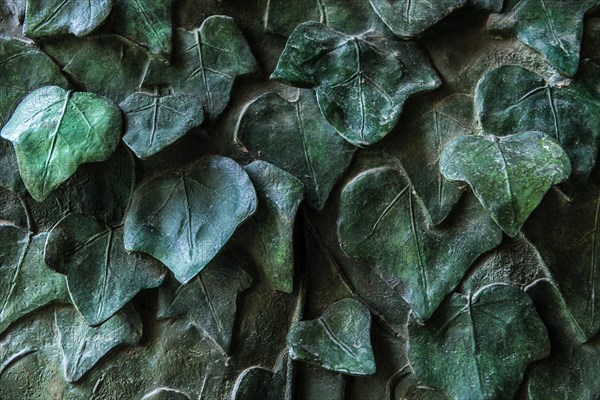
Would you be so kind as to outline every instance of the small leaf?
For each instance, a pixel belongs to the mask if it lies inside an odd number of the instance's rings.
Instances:
[[[427,323],[422,327],[414,317],[409,322],[409,342],[408,347],[410,362],[415,373],[425,384],[442,390],[455,399],[508,399],[513,397],[523,377],[526,367],[532,362],[548,355],[550,348],[547,332],[529,297],[517,288],[502,284],[491,284],[474,293],[466,295],[455,293],[441,306]]]
[[[365,268],[371,268],[408,303],[419,318],[426,319],[432,314],[447,294],[454,290],[472,263],[484,252],[498,245],[501,240],[501,232],[473,198],[469,198],[448,224],[438,228],[429,226],[426,211],[413,191],[411,184],[401,172],[390,167],[378,167],[361,172],[344,187],[341,194],[338,222],[338,238],[341,248],[350,256],[365,263]]]
[[[167,65],[159,61],[151,63],[143,83],[147,87],[169,85],[176,93],[197,96],[203,104],[203,110],[206,119],[214,122],[227,106],[234,81],[239,76],[256,72],[258,68],[257,64],[242,33],[237,27],[233,19],[229,17],[216,15],[206,19],[199,28],[192,31],[176,29],[174,39],[174,52],[172,65]]]
[[[20,174],[27,189],[36,201],[43,201],[49,193],[74,174],[80,164],[108,159],[116,148],[120,138],[122,118],[119,108],[106,98],[90,93],[66,91],[58,87],[51,86],[38,89],[27,96],[19,105],[11,118],[0,133],[2,137],[11,141],[14,145],[19,165]]]
[[[600,146],[600,133],[595,127],[600,125],[600,102],[595,98],[587,87],[578,82],[562,87],[555,87],[546,82],[539,75],[517,66],[510,65],[497,68],[486,73],[479,82],[476,89],[476,114],[484,131],[500,136],[527,131],[538,131],[546,133],[556,139],[566,152],[571,160],[574,181],[580,185],[586,182],[596,162],[598,150]]]
[[[125,248],[130,251],[140,251],[148,253],[165,264],[175,275],[178,281],[184,284],[188,282],[202,270],[228,240],[236,229],[255,212],[257,204],[256,193],[248,176],[240,166],[231,159],[219,156],[206,156],[188,170],[155,178],[138,188],[134,194],[131,206],[125,221],[124,234]]]
[[[574,76],[578,68],[584,16],[586,12],[597,4],[597,0],[564,1],[560,0],[507,0],[502,14],[492,14],[488,22],[490,28],[514,33],[523,43],[544,55],[548,62],[566,76]]]
[[[45,54],[36,47],[18,39],[0,36],[0,76],[2,76],[2,94],[0,98],[0,128],[5,124],[19,103],[29,92],[42,86],[51,85],[67,87],[68,83],[61,73],[60,68]],[[27,68],[27,73],[23,73],[23,68]]]
[[[236,301],[239,294],[250,287],[252,279],[233,259],[221,255],[214,259],[195,279],[184,285],[173,282],[161,288],[159,294],[159,303],[158,318],[169,318],[182,316],[215,342],[227,353],[232,339],[232,334],[236,311]]]
[[[123,246],[123,234],[121,228],[110,228],[91,216],[80,214],[70,214],[59,222],[48,235],[44,257],[48,266],[66,276],[69,293],[74,304],[89,325],[96,326],[103,323],[123,307],[140,291],[144,289],[158,287],[164,279],[165,271],[161,265],[150,257],[126,252]]]
[[[258,366],[254,366],[246,369],[239,374],[232,390],[231,400],[251,400],[255,399],[268,400],[278,400],[286,398],[286,379],[288,374],[287,361],[289,357],[287,351],[278,358],[274,372]]]
[[[253,157],[269,162],[293,175],[304,183],[308,202],[313,207],[319,209],[323,208],[331,191],[350,163],[355,149],[342,139],[320,114],[313,92],[309,90],[299,90],[297,99],[287,100],[274,93],[264,94],[249,105],[241,118],[236,136],[237,140],[248,149]],[[283,141],[286,146],[280,146]]]
[[[99,26],[110,13],[112,6],[112,0],[97,0],[91,1],[69,0],[46,0],[42,1],[34,0],[27,0],[25,19],[23,29],[24,35],[34,38],[39,38],[64,34],[71,33],[77,36],[83,36],[89,34]]]
[[[135,309],[130,307],[118,313],[98,327],[90,327],[73,308],[59,308],[54,311],[55,325],[58,341],[63,359],[63,371],[68,382],[75,382],[82,378],[85,374],[97,364],[100,359],[117,346],[128,345],[134,345],[138,343],[142,334],[142,323]]]
[[[249,222],[246,235],[242,240],[243,246],[250,254],[270,285],[275,289],[288,293],[292,293],[294,271],[293,236],[294,223],[298,208],[303,198],[304,185],[300,181],[288,173],[264,161],[255,161],[245,168],[257,191],[259,206],[257,212]]]
[[[467,0],[438,0],[434,1],[424,0],[369,0],[370,3],[380,17],[394,34],[402,38],[411,38],[417,36],[444,18],[455,10],[464,6]]]
[[[126,131],[123,140],[132,151],[141,159],[149,158],[175,142],[182,137],[192,128],[201,125],[204,118],[201,104],[196,97],[187,95],[170,95],[164,96],[154,95],[138,92],[128,97],[120,106],[125,115],[126,125]]]
[[[335,31],[320,23],[308,21],[298,26],[291,35],[271,77],[284,83],[299,87],[315,87],[319,106],[327,121],[349,142],[358,146],[370,145],[380,140],[390,132],[397,122],[405,101],[414,93],[436,89],[442,83],[423,50],[416,43],[397,41],[374,32],[368,31],[358,36],[351,36]]]
[[[11,324],[22,317],[47,305],[54,302],[67,302],[69,298],[66,282],[63,276],[51,270],[44,264],[43,255],[43,248],[48,234],[40,234],[33,237],[17,228],[9,225],[0,225],[0,242],[1,246],[0,259],[0,333],[4,332]]]
[[[463,136],[455,138],[444,148],[440,160],[440,168],[443,176],[451,180],[457,180],[467,182],[483,206],[490,214],[493,220],[511,237],[515,236],[531,213],[539,204],[547,190],[552,186],[562,182],[567,179],[571,171],[569,159],[560,146],[541,132],[526,132],[503,137],[491,136]]]
[[[330,305],[325,311],[322,316],[315,320],[299,322],[291,328],[287,338],[290,354],[293,359],[305,361],[330,370],[357,375],[371,375],[375,373],[375,362],[370,340],[371,318],[369,310],[359,302],[353,299],[345,299]]]

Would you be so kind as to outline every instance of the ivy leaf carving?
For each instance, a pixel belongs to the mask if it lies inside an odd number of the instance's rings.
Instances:
[[[64,218],[52,229],[47,239],[44,256],[46,264],[58,272],[66,275],[69,292],[73,303],[89,325],[96,326],[107,320],[123,307],[141,290],[157,287],[162,283],[166,271],[158,262],[147,256],[128,253],[123,246],[123,235],[122,228],[111,228],[91,216],[73,213]]]
[[[439,227],[431,227],[428,223],[428,215],[407,178],[397,169],[385,166],[365,170],[348,182],[341,193],[338,223],[338,238],[341,248],[350,256],[368,265],[402,296],[419,318],[428,319],[448,293],[452,292],[473,262],[483,253],[499,244],[502,237],[500,231],[485,212],[472,197],[468,197],[449,223]]]
[[[600,134],[595,127],[600,123],[600,102],[593,96],[588,87],[576,81],[565,87],[554,87],[537,74],[517,66],[510,65],[497,68],[486,73],[479,82],[476,89],[476,113],[481,126],[485,132],[501,136],[518,132],[531,131],[540,131],[552,136],[564,149],[571,160],[574,183],[581,185],[586,182],[596,162],[598,150],[600,146]]]
[[[184,285],[171,281],[168,286],[161,287],[159,294],[159,303],[158,318],[169,318],[182,316],[221,347],[227,353],[231,344],[233,327],[236,313],[236,301],[239,294],[250,287],[252,280],[239,264],[229,257],[220,255],[211,262],[195,279]]]
[[[63,276],[51,270],[44,264],[43,255],[44,244],[46,240],[47,234],[40,234],[36,236],[32,236],[11,225],[0,225],[0,241],[2,248],[0,259],[0,333],[4,332],[11,324],[22,317],[47,305],[54,302],[67,302],[69,299],[66,282]]]
[[[446,179],[463,181],[469,184],[474,193],[491,216],[507,235],[514,238],[533,210],[538,206],[547,190],[567,179],[571,171],[570,162],[565,152],[556,142],[540,132],[525,132],[503,137],[491,136],[463,136],[455,138],[444,148],[440,160],[440,169]]]
[[[465,294],[456,293],[449,297],[423,327],[416,318],[410,318],[408,351],[411,364],[415,373],[426,385],[443,390],[454,399],[485,399],[512,398],[518,388],[528,364],[548,355],[550,348],[548,334],[530,299],[523,291],[506,284],[490,284],[473,293]]]
[[[298,26],[290,36],[271,78],[293,86],[316,88],[317,100],[322,113],[327,120],[346,140],[357,146],[365,146],[375,143],[387,135],[396,124],[405,102],[413,94],[434,89],[441,85],[441,80],[431,65],[424,51],[414,42],[400,42],[372,31],[368,31],[358,36],[351,36],[335,31],[320,23],[308,21]]]
[[[542,54],[548,62],[566,76],[573,76],[577,72],[580,54],[581,40],[583,33],[583,19],[586,12],[597,4],[597,0],[566,1],[558,0],[506,0],[502,14],[492,14],[488,22],[490,28],[514,33],[520,41]]]
[[[11,141],[15,148],[21,177],[28,191],[36,201],[42,201],[57,187],[75,173],[80,164],[108,159],[116,148],[120,138],[122,118],[119,108],[106,98],[90,93],[66,91],[60,87],[50,86],[38,89],[27,96],[19,105],[0,133],[2,137]]]
[[[201,104],[195,96],[173,94],[164,96],[157,94],[153,95],[139,92],[128,97],[120,106],[125,115],[126,125],[126,130],[123,140],[139,158],[144,159],[151,157],[175,142],[182,137],[192,128],[202,124],[204,117]]]
[[[376,12],[394,34],[402,38],[411,38],[417,36],[432,26],[457,9],[465,5],[468,0],[440,0],[436,1],[422,0],[368,0]]]
[[[231,400],[261,399],[266,400],[278,400],[286,397],[286,380],[288,372],[287,363],[289,357],[286,350],[278,359],[273,371],[257,366],[250,367],[241,372],[236,379],[234,386],[232,390]]]
[[[290,354],[293,359],[305,361],[330,370],[356,375],[371,375],[375,373],[375,362],[370,338],[371,322],[371,316],[369,311],[363,304],[356,300],[349,298],[334,303],[327,307],[322,316],[313,321],[300,321],[291,328],[288,334],[287,341]]]
[[[0,98],[0,128],[6,123],[21,100],[31,91],[43,86],[52,85],[66,88],[68,84],[57,65],[45,54],[36,47],[23,41],[8,37],[0,36],[0,76],[2,76],[2,94]],[[23,65],[27,65],[27,74],[22,73]]]
[[[331,191],[350,163],[355,149],[341,138],[322,116],[318,109],[314,94],[311,90],[299,90],[296,99],[287,100],[274,93],[264,94],[249,105],[241,118],[235,138],[254,157],[273,164],[293,175],[305,184],[307,201],[313,207],[319,209],[323,208]],[[286,142],[286,146],[278,145],[282,141]]]
[[[97,28],[106,18],[110,13],[112,6],[112,0],[78,1],[80,0],[47,0],[43,1],[31,0],[27,0],[23,29],[24,35],[34,38],[40,38],[70,33],[79,36],[87,35]]]
[[[206,156],[199,161],[188,170],[157,177],[142,185],[135,191],[130,209],[125,220],[124,233],[125,248],[130,251],[141,251],[149,254],[162,262],[174,273],[177,280],[183,284],[187,283],[203,269],[229,239],[236,229],[255,212],[257,205],[256,192],[246,172],[234,161],[228,158],[219,156]]]
[[[79,380],[91,369],[109,352],[117,346],[128,345],[134,345],[138,343],[142,334],[142,324],[138,314],[133,307],[129,307],[116,314],[98,327],[90,327],[74,308],[59,308],[54,310],[54,322],[57,335],[58,345],[61,349],[63,370],[67,381],[71,383]]]
[[[14,148],[10,142],[1,138],[0,139],[0,170],[4,172],[0,177],[0,187],[8,189],[12,192],[21,194],[27,192],[18,171],[18,162]]]
[[[175,30],[173,60],[171,66],[159,61],[151,63],[143,83],[147,87],[162,86],[166,85],[171,87],[176,93],[197,96],[203,104],[203,110],[206,119],[214,122],[227,106],[234,81],[239,76],[252,73],[258,71],[258,66],[242,33],[237,27],[232,17],[216,16],[207,18],[198,29],[190,31],[179,29]]]

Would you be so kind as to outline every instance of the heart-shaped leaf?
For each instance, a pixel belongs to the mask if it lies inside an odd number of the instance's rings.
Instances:
[[[51,270],[44,264],[43,255],[43,248],[48,234],[40,234],[33,237],[17,228],[9,225],[0,225],[0,334],[6,330],[11,324],[24,316],[53,302],[67,302],[69,298],[66,282],[63,276]]]
[[[111,11],[113,0],[97,0],[93,1],[67,0],[46,0],[42,1],[34,0],[27,0],[23,30],[24,34],[29,37],[38,38],[71,33],[77,36],[83,36],[93,31],[104,21]]]
[[[57,335],[58,345],[61,349],[63,369],[67,382],[75,382],[82,378],[87,372],[97,364],[100,359],[117,346],[128,345],[134,345],[138,343],[142,334],[142,324],[138,314],[132,307],[128,307],[97,327],[90,327],[73,308],[61,308],[54,310],[55,328]]]
[[[447,225],[438,228],[428,225],[428,215],[408,180],[399,170],[389,167],[378,167],[361,172],[344,187],[341,194],[338,225],[338,239],[341,247],[347,254],[371,267],[393,289],[398,292],[420,318],[427,319],[442,301],[457,285],[471,264],[484,252],[498,245],[501,240],[501,232],[473,197],[469,197]]]
[[[134,254],[126,251],[123,245],[123,235],[122,228],[111,228],[91,216],[80,214],[70,214],[59,222],[48,235],[44,257],[47,265],[66,276],[68,288],[72,301],[89,325],[96,326],[107,320],[124,306],[141,290],[158,286],[162,283],[166,271],[157,261],[147,256]]]
[[[239,294],[250,287],[252,280],[239,264],[229,257],[221,255],[212,261],[195,279],[184,285],[172,281],[167,285],[161,288],[159,294],[159,303],[158,318],[169,318],[182,316],[215,342],[227,353],[232,339],[232,334],[236,311],[236,301]]]
[[[388,134],[396,124],[405,102],[412,94],[437,88],[442,83],[423,50],[416,43],[398,41],[370,30],[358,36],[351,36],[335,31],[323,24],[309,21],[298,26],[291,35],[271,77],[284,83],[299,87],[315,87],[319,106],[324,116],[347,141],[358,146],[370,145],[380,140]]]
[[[564,87],[554,87],[538,75],[521,67],[509,65],[497,68],[486,73],[479,82],[476,89],[476,113],[482,128],[486,132],[501,136],[526,131],[540,131],[552,136],[565,150],[571,161],[574,181],[580,185],[586,182],[596,162],[598,150],[600,146],[600,132],[596,128],[600,123],[600,101],[593,96],[588,87],[578,82],[574,82]]]
[[[149,158],[175,142],[182,137],[192,128],[202,124],[204,117],[202,109],[202,105],[196,97],[187,95],[178,95],[174,94],[164,96],[154,95],[138,92],[128,97],[120,106],[125,115],[126,129],[123,140],[132,151],[141,159]]]
[[[41,88],[29,94],[19,105],[10,119],[3,128],[0,135],[13,143],[18,160],[20,174],[27,189],[36,201],[43,201],[50,192],[74,174],[80,164],[96,161],[103,161],[109,158],[116,148],[120,138],[122,119],[120,111],[116,105],[106,98],[90,93],[66,91],[55,86]]]
[[[203,158],[188,170],[161,176],[151,180],[137,189],[133,196],[132,204],[125,221],[124,234],[125,249],[146,252],[162,262],[174,273],[177,280],[184,284],[188,282],[201,271],[229,239],[238,226],[251,216],[256,210],[257,202],[255,190],[246,172],[235,162],[229,158],[218,156],[208,156]]]
[[[488,22],[490,28],[514,33],[523,43],[544,55],[548,62],[566,76],[573,76],[577,72],[579,61],[584,15],[588,10],[597,5],[597,0],[565,1],[561,0],[506,0],[502,14],[492,14]]]
[[[249,151],[253,157],[270,162],[293,175],[304,183],[307,193],[306,197],[311,206],[318,209],[323,208],[335,184],[347,168],[353,156],[355,149],[341,138],[320,114],[314,94],[311,90],[299,90],[297,99],[287,100],[274,93],[269,93],[260,97],[249,105],[241,118],[236,136],[237,141]],[[279,146],[280,140],[284,140],[287,146]]]
[[[547,190],[552,186],[562,182],[567,179],[571,171],[570,163],[566,154],[558,144],[541,132],[525,132],[503,137],[491,136],[463,136],[455,138],[444,148],[440,160],[440,169],[444,178],[467,182],[483,206],[507,235],[514,237],[531,213],[539,204]]]
[[[240,373],[236,379],[232,393],[231,400],[249,400],[253,399],[270,400],[279,400],[287,397],[286,388],[286,381],[288,370],[286,367],[288,356],[287,351],[279,358],[275,367],[275,371],[271,371],[258,366],[254,366],[246,369]]]
[[[369,311],[366,307],[356,300],[348,298],[329,305],[321,317],[315,320],[299,322],[291,328],[288,334],[287,341],[290,354],[293,359],[305,361],[330,370],[356,375],[371,375],[375,373],[375,362],[371,344],[370,332],[371,328],[371,316]]]
[[[529,297],[519,289],[505,284],[486,285],[478,291],[467,295],[455,293],[441,306],[423,327],[414,317],[409,322],[409,340],[408,349],[411,365],[415,373],[425,384],[442,390],[455,399],[508,399],[513,397],[523,377],[526,367],[532,362],[548,355],[550,347],[547,332]]]
[[[380,17],[395,35],[404,38],[410,38],[418,35],[457,9],[465,5],[467,0],[439,0],[435,1],[423,0],[369,0],[370,3]]]

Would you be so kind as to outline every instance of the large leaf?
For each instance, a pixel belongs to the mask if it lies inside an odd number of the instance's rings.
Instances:
[[[335,184],[349,165],[355,149],[342,139],[320,114],[313,91],[299,89],[297,99],[287,100],[274,93],[269,93],[260,97],[250,104],[241,118],[235,138],[250,152],[252,156],[269,162],[290,173],[303,182],[306,188],[308,201],[311,206],[318,209],[323,208]],[[280,141],[284,141],[287,145],[281,146]]]
[[[563,87],[551,85],[538,75],[521,67],[509,65],[500,67],[486,73],[479,82],[476,89],[476,113],[483,130],[490,134],[503,135],[533,130],[543,132],[555,138],[565,150],[570,158],[575,182],[581,184],[586,182],[596,162],[600,139],[600,134],[596,128],[600,123],[600,101],[595,98],[587,87],[577,81]]]
[[[440,160],[440,168],[444,178],[467,182],[475,194],[497,224],[511,237],[515,236],[531,213],[539,204],[547,190],[568,178],[571,168],[567,155],[557,143],[540,132],[525,132],[504,137],[492,136],[463,136],[455,138],[444,148]]]
[[[141,159],[149,158],[175,142],[182,137],[192,128],[198,126],[203,122],[204,116],[202,110],[202,106],[196,97],[188,95],[178,95],[174,94],[163,96],[138,92],[128,97],[120,106],[125,115],[126,123],[126,130],[123,140],[132,151]]]
[[[398,170],[388,167],[368,169],[355,177],[344,187],[341,195],[338,225],[338,239],[343,250],[352,257],[365,263],[384,279],[410,306],[420,319],[428,319],[447,294],[455,288],[467,270],[479,255],[500,243],[502,234],[485,212],[472,197],[468,198],[448,224],[438,228],[429,226],[427,213],[406,177]]]
[[[332,370],[355,375],[370,375],[375,373],[375,362],[371,344],[370,332],[371,328],[371,316],[369,310],[357,300],[351,299],[344,299],[330,305],[320,317],[315,320],[298,322],[290,330],[287,338],[290,354],[293,359],[305,361]]]
[[[110,16],[107,21],[110,31],[124,36],[148,48],[151,53],[159,55],[167,59],[170,59],[172,35],[171,18],[171,12],[173,0],[116,0],[113,5],[113,9]]]
[[[502,14],[493,14],[487,24],[493,29],[497,29],[514,33],[523,43],[543,54],[547,61],[565,75],[572,76],[577,72],[583,27],[583,19],[586,12],[597,4],[597,0],[566,1],[562,0],[506,0]]]
[[[202,103],[205,117],[214,123],[228,104],[231,90],[236,77],[258,71],[258,66],[242,33],[237,27],[233,19],[225,16],[211,16],[205,20],[199,28],[192,31],[176,29],[174,40],[174,51],[172,65],[168,66],[159,61],[151,63],[146,77],[144,81],[144,86],[166,85],[170,86],[179,94],[186,94],[197,96]]]
[[[379,141],[389,133],[397,122],[406,100],[413,94],[437,88],[442,83],[430,63],[426,54],[416,43],[398,41],[370,30],[358,36],[351,36],[335,31],[318,22],[305,22],[297,27],[290,37],[274,71],[270,78],[298,87],[315,87],[319,106],[324,116],[347,141],[358,146],[366,146]]]
[[[88,162],[107,160],[116,148],[120,138],[122,118],[119,108],[106,98],[90,93],[66,91],[55,85],[38,89],[27,96],[19,105],[11,118],[3,128],[0,135],[13,143],[16,151],[21,176],[28,191],[36,201],[43,201],[49,193],[74,174],[80,164]]]
[[[0,225],[0,303],[0,333],[4,332],[11,324],[20,318],[53,302],[66,302],[69,298],[66,283],[64,277],[48,268],[44,263],[43,256],[43,250],[47,235],[43,234],[32,237],[28,234],[13,226],[5,225]]]
[[[134,345],[138,343],[142,334],[142,323],[135,309],[130,307],[118,313],[98,327],[90,327],[74,308],[61,308],[54,310],[55,327],[58,343],[61,350],[63,371],[68,382],[76,382],[92,368],[97,364],[100,359],[117,346],[126,345]]]
[[[428,99],[424,102],[420,102],[417,109],[406,109],[411,115],[418,113],[416,117],[410,119],[410,123],[401,126],[402,131],[394,147],[395,152],[399,157],[418,194],[422,199],[434,225],[441,223],[448,215],[463,194],[463,185],[458,182],[446,180],[439,171],[439,159],[443,148],[452,139],[458,136],[473,133],[473,97],[461,94],[453,94],[441,100]]]
[[[374,9],[380,17],[395,35],[404,38],[409,38],[417,36],[455,10],[465,5],[467,0],[439,0],[435,1],[423,0],[368,0]]]
[[[124,306],[141,290],[159,286],[162,282],[166,272],[160,264],[150,257],[127,252],[123,245],[123,235],[122,228],[111,228],[91,216],[75,213],[63,218],[52,230],[47,238],[44,257],[47,265],[66,276],[68,288],[72,301],[89,325],[96,326],[107,320]]]
[[[220,255],[192,281],[184,285],[172,281],[160,289],[158,318],[169,318],[182,316],[221,347],[225,352],[229,350],[236,313],[236,302],[239,294],[250,287],[253,279],[230,257]]]
[[[91,32],[99,26],[110,13],[112,5],[112,0],[99,0],[91,1],[69,0],[46,0],[42,1],[34,0],[27,0],[27,5],[25,13],[25,19],[23,27],[23,31],[26,36],[37,38],[43,37],[54,36],[62,34],[71,33],[77,36],[83,36]]]
[[[231,159],[219,156],[208,156],[203,158],[188,170],[158,177],[139,187],[134,194],[131,207],[125,221],[124,241],[126,250],[146,252],[162,262],[174,273],[177,280],[184,284],[188,282],[202,270],[228,240],[238,226],[255,212],[257,204],[256,193],[248,176],[240,166]]]
[[[67,81],[62,75],[58,66],[46,55],[36,47],[18,39],[0,36],[0,75],[2,79],[0,101],[0,128],[4,125],[18,104],[29,92],[42,86],[51,85],[67,87]],[[27,73],[22,73],[26,67]]]
[[[259,205],[257,212],[246,225],[245,234],[240,240],[246,251],[250,253],[255,263],[268,283],[275,289],[288,293],[292,292],[294,272],[293,237],[294,223],[299,205],[303,198],[303,192],[304,188],[302,182],[286,172],[264,161],[255,161],[245,168],[256,188]]]
[[[529,297],[519,289],[505,284],[494,284],[485,286],[475,293],[463,294],[455,293],[440,307],[424,327],[414,318],[409,321],[409,356],[414,373],[427,385],[443,390],[455,399],[507,399],[513,397],[523,377],[527,365],[546,356],[550,347],[547,332]]]

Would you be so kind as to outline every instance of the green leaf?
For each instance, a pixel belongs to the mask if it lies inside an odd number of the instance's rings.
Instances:
[[[425,385],[412,373],[407,373],[400,378],[393,388],[393,400],[449,400],[448,396],[443,392],[434,388]]]
[[[597,4],[597,0],[564,1],[560,0],[506,0],[502,14],[495,14],[491,15],[487,25],[494,29],[505,31],[515,34],[520,41],[542,54],[548,62],[566,76],[573,76],[577,72],[579,61],[579,56],[583,31],[583,21],[585,13]]]
[[[16,193],[24,193],[26,190],[19,174],[17,158],[14,148],[10,142],[0,138],[0,171],[2,171],[2,175],[0,175],[0,187],[8,189]]]
[[[20,174],[27,189],[36,201],[42,201],[57,187],[75,173],[79,165],[88,162],[103,161],[109,158],[116,148],[120,138],[122,118],[119,108],[106,98],[90,93],[66,91],[56,86],[42,87],[28,95],[19,105],[11,118],[0,133],[2,137],[11,141],[14,145],[19,165]]]
[[[319,106],[327,121],[349,142],[358,146],[370,145],[380,140],[388,134],[396,124],[406,100],[414,93],[436,89],[442,83],[423,50],[416,43],[397,41],[369,30],[358,36],[351,36],[335,31],[320,23],[308,21],[298,26],[291,35],[271,77],[284,83],[299,87],[315,87]]]
[[[119,34],[130,39],[135,42],[148,48],[151,53],[159,55],[166,59],[170,59],[172,35],[171,18],[171,12],[173,0],[116,0],[113,5],[113,9],[106,23],[108,25],[111,32]]]
[[[158,319],[182,316],[221,347],[227,353],[231,344],[233,327],[236,313],[236,301],[239,294],[250,287],[252,280],[239,264],[229,257],[221,255],[214,259],[195,279],[184,285],[179,284],[173,281],[160,289]]]
[[[399,170],[389,167],[379,167],[366,170],[349,181],[342,191],[337,225],[339,245],[348,255],[362,262],[377,274],[408,303],[419,318],[427,320],[442,301],[458,284],[465,273],[478,256],[499,244],[501,240],[501,232],[485,212],[472,197],[468,197],[449,223],[434,228],[428,224],[428,215],[408,180]]]
[[[531,131],[541,131],[555,138],[564,149],[570,158],[575,182],[581,185],[586,182],[596,162],[598,150],[600,146],[600,134],[595,127],[600,124],[600,102],[593,96],[588,87],[578,82],[562,87],[554,87],[538,75],[521,67],[509,65],[497,68],[486,73],[479,82],[476,89],[476,113],[484,132],[501,136],[518,132]]]
[[[138,92],[128,97],[120,106],[125,115],[126,123],[126,131],[123,140],[132,151],[141,159],[149,158],[180,139],[192,128],[202,124],[204,117],[201,104],[197,98],[193,96],[175,94],[163,96]]]
[[[245,227],[245,235],[240,240],[245,250],[249,253],[266,280],[274,289],[288,293],[292,292],[294,272],[293,233],[296,214],[303,197],[304,186],[300,181],[288,173],[264,161],[254,161],[245,168],[256,189],[259,205],[257,212]]]
[[[531,213],[539,204],[547,190],[568,178],[571,171],[569,159],[560,146],[541,132],[526,132],[503,137],[493,136],[463,136],[455,138],[444,148],[440,160],[440,168],[443,176],[448,179],[467,182],[483,206],[490,214],[493,220],[511,237],[515,236]]]
[[[177,93],[196,96],[202,101],[205,118],[213,122],[218,118],[228,104],[232,87],[235,79],[240,76],[258,71],[258,66],[242,33],[237,27],[233,19],[229,17],[216,15],[207,18],[198,29],[190,31],[179,29],[175,30],[173,62],[170,66],[158,61],[152,62],[143,83],[147,87],[168,85]]]
[[[75,382],[82,378],[87,372],[97,364],[100,359],[117,346],[128,345],[137,345],[142,335],[142,324],[139,316],[134,308],[130,307],[118,313],[98,327],[90,327],[73,308],[61,308],[54,310],[55,328],[63,360],[62,361],[64,375],[68,382]]]
[[[376,12],[394,34],[402,38],[411,38],[419,35],[427,29],[432,26],[457,9],[465,5],[468,0],[439,0],[435,1],[423,0],[368,0]]]
[[[165,264],[175,275],[178,281],[184,284],[188,282],[201,271],[229,239],[236,229],[255,212],[257,205],[256,193],[248,176],[240,166],[229,158],[218,156],[208,156],[203,158],[188,170],[161,176],[151,180],[138,188],[134,194],[131,206],[125,221],[124,234],[125,248],[130,251],[141,251],[151,255]]]
[[[313,207],[319,209],[323,208],[331,191],[350,163],[355,149],[343,140],[321,115],[313,92],[309,90],[299,90],[296,99],[288,100],[274,93],[268,93],[258,98],[247,107],[240,121],[235,139],[254,157],[271,163],[300,179],[305,184],[307,201]],[[285,147],[279,144],[286,143]]]
[[[6,123],[19,103],[29,92],[42,86],[51,85],[67,87],[68,83],[61,73],[60,68],[45,54],[33,45],[14,38],[0,36],[0,76],[2,76],[2,91],[0,97],[0,128]],[[23,72],[26,67],[26,73]]]
[[[370,340],[371,318],[369,310],[357,300],[351,299],[344,299],[330,305],[318,319],[310,321],[300,321],[289,330],[287,341],[291,358],[308,362],[330,370],[356,375],[371,375],[375,373],[375,362]]]
[[[463,94],[454,94],[439,100],[429,99],[424,102],[420,102],[416,110],[412,108],[406,112],[414,116],[407,125],[402,125],[402,130],[394,146],[394,153],[398,155],[406,172],[411,179],[414,189],[422,200],[434,225],[440,224],[450,213],[463,194],[463,186],[460,182],[446,180],[439,171],[439,159],[443,148],[449,141],[457,136],[471,134],[473,130],[473,98]]]
[[[289,371],[286,367],[286,362],[288,359],[288,355],[286,351],[278,360],[274,372],[258,366],[250,367],[241,372],[236,379],[232,391],[231,400],[250,400],[254,399],[269,400],[278,400],[286,398],[286,375]]]
[[[97,0],[93,1],[67,0],[46,0],[42,1],[34,0],[27,0],[23,30],[25,35],[34,38],[39,38],[70,33],[79,36],[87,35],[97,28],[106,18],[110,13],[112,5],[112,0]]]
[[[492,284],[482,288],[477,292],[465,295],[456,292],[440,307],[424,327],[413,317],[409,322],[409,341],[408,348],[411,365],[415,373],[425,384],[442,390],[455,399],[508,399],[513,397],[523,377],[527,365],[548,355],[550,347],[547,332],[529,297],[519,289],[505,284]]]
[[[47,305],[54,302],[65,302],[69,300],[66,282],[63,276],[46,267],[43,258],[43,249],[47,234],[32,236],[11,225],[0,225],[0,240],[1,246],[0,255],[0,333],[4,332],[11,324],[22,317]]]
[[[74,213],[69,215],[56,224],[48,236],[44,256],[46,264],[58,272],[66,275],[69,292],[73,303],[89,325],[96,326],[107,320],[123,307],[141,290],[160,286],[165,276],[165,269],[151,257],[129,253],[124,249],[122,228],[112,228],[102,223],[92,216]]]

